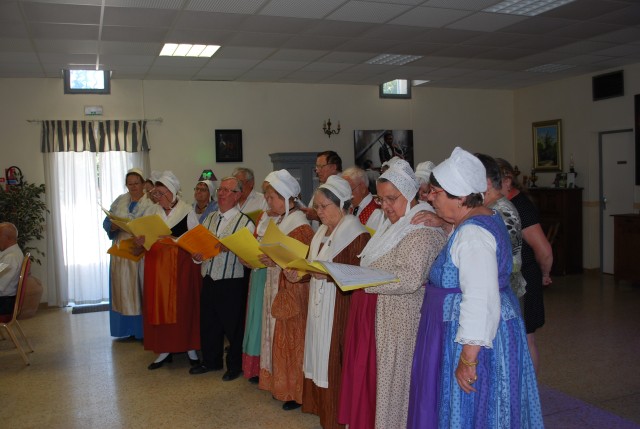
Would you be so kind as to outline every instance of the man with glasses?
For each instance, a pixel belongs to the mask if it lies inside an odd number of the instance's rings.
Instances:
[[[348,167],[341,176],[350,184],[352,195],[350,213],[357,216],[362,224],[374,230],[376,230],[384,219],[384,215],[380,207],[375,201],[369,190],[369,179],[365,171],[358,167]]]
[[[203,261],[201,271],[203,282],[200,300],[200,329],[202,364],[190,369],[190,374],[199,374],[223,369],[224,340],[225,335],[229,341],[229,350],[226,357],[227,370],[222,378],[224,382],[236,379],[242,372],[242,346],[248,286],[248,278],[247,271],[234,254],[224,248],[216,257]],[[233,176],[223,178],[217,191],[219,210],[209,214],[202,224],[206,227],[217,237],[226,237],[245,227],[253,234],[255,227],[250,218],[238,210],[237,205],[242,192],[242,182]],[[202,254],[193,254],[194,261],[202,261]]]
[[[321,185],[325,183],[330,176],[342,173],[342,161],[339,155],[333,151],[325,151],[317,154],[315,169],[315,171]],[[315,210],[312,208],[313,204],[313,198],[312,198],[307,208],[300,208],[306,215],[308,220],[312,221],[311,224],[314,231],[318,229],[319,225],[319,218]]]

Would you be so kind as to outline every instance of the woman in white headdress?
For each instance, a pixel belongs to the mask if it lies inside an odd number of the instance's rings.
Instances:
[[[533,428],[543,427],[536,378],[528,348],[517,299],[510,287],[512,256],[510,239],[500,214],[483,206],[483,194],[487,188],[486,170],[479,159],[461,148],[455,148],[450,157],[432,171],[430,200],[437,213],[455,227],[446,245],[432,266],[423,306],[413,363],[408,428],[431,428],[440,427],[473,428],[484,427]]]
[[[361,265],[373,267],[394,273],[401,280],[396,283],[390,283],[365,289],[367,293],[378,294],[375,323],[377,368],[375,428],[399,428],[405,426],[407,418],[411,365],[424,290],[423,286],[431,264],[446,241],[446,237],[441,229],[411,224],[410,220],[418,211],[429,210],[428,205],[415,201],[418,185],[413,171],[407,161],[399,160],[391,164],[390,168],[381,175],[377,182],[377,197],[387,218],[362,252]]]
[[[172,361],[172,353],[187,352],[192,366],[199,363],[196,350],[200,349],[199,320],[199,305],[201,283],[200,266],[194,263],[190,254],[177,246],[170,240],[157,240],[145,255],[144,292],[144,348],[158,354],[156,360],[147,367],[152,370],[162,367],[164,363]],[[180,184],[176,176],[170,171],[164,171],[157,180],[153,191],[158,202],[147,214],[158,214],[171,230],[171,235],[176,238],[188,231],[187,220],[191,207],[179,196]],[[138,237],[138,244],[143,245],[145,237]]]
[[[424,202],[428,202],[427,197],[430,189],[429,180],[432,171],[435,166],[434,162],[428,161],[419,163],[416,167],[415,172],[416,179],[419,185],[419,188],[417,196],[418,200]]]
[[[283,409],[288,410],[299,408],[302,401],[303,373],[302,368],[308,301],[308,282],[292,283],[287,280],[282,271],[268,256],[262,254],[261,261],[268,267],[265,285],[260,362],[259,388],[270,391],[275,398],[284,402]],[[304,213],[298,207],[297,198],[300,192],[300,187],[296,179],[285,169],[271,172],[265,179],[267,183],[264,196],[269,207],[270,216],[278,216],[275,222],[283,233],[305,244],[309,245],[314,233]]]
[[[110,326],[111,336],[118,337],[127,337],[132,336],[138,339],[143,339],[142,306],[142,281],[139,274],[141,263],[128,259],[116,256],[111,256],[110,267]],[[119,196],[110,207],[110,212],[114,215],[122,218],[133,219],[143,216],[146,210],[153,205],[144,193],[143,185],[144,181],[142,170],[133,167],[127,173],[125,179],[128,192]],[[107,217],[103,221],[103,226],[109,237],[117,244],[126,239],[132,239],[131,235],[121,229]]]
[[[341,291],[327,275],[313,274],[310,282],[303,369],[305,377],[303,391],[302,411],[319,415],[321,426],[325,429],[338,427],[337,417],[338,402],[342,377],[342,361],[345,331],[349,309],[351,293]],[[351,201],[351,188],[348,181],[336,175],[332,175],[318,188],[313,197],[314,207],[322,223],[312,240],[308,256],[308,260],[320,260],[355,265],[360,265],[358,256],[370,238],[369,234],[356,216],[348,214]],[[290,281],[296,282],[301,280],[297,271],[287,269],[284,273]]]
[[[215,191],[216,187],[214,182],[210,180],[201,180],[196,183],[194,190],[194,198],[193,209],[188,215],[187,221],[188,225],[188,229],[192,229],[197,225],[202,223],[209,213],[218,210],[218,205],[215,199],[216,194]]]

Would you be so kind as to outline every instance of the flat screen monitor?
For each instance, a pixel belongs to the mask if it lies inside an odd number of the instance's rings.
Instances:
[[[64,69],[64,94],[110,94],[110,82],[111,72],[108,70],[76,70]]]

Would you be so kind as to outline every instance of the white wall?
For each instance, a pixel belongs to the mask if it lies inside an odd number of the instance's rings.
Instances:
[[[171,169],[180,178],[188,200],[193,199],[190,190],[203,168],[212,168],[218,177],[228,175],[236,166],[245,165],[253,168],[259,181],[271,170],[269,153],[282,152],[335,150],[341,155],[345,167],[354,164],[353,131],[357,129],[414,129],[414,157],[417,163],[429,159],[437,163],[445,158],[456,145],[509,158],[513,157],[513,96],[511,91],[472,91],[424,88],[414,88],[413,100],[382,100],[378,98],[378,88],[372,86],[319,85],[215,82],[139,81],[112,81],[112,94],[108,96],[64,95],[61,79],[0,79],[0,137],[1,169],[18,164],[29,182],[40,183],[44,181],[43,163],[40,151],[40,123],[28,123],[27,119],[86,119],[83,114],[85,105],[103,105],[105,119],[163,118],[162,123],[149,123],[151,168],[158,170]],[[214,164],[214,129],[243,129],[244,162],[240,164]],[[341,134],[327,138],[322,131],[322,122],[330,117],[335,124],[339,120],[342,126]],[[45,280],[46,261],[43,266],[34,266],[33,274]]]
[[[573,154],[577,178],[577,186],[584,187],[583,196],[583,237],[584,241],[583,262],[585,268],[599,268],[599,180],[600,176],[599,167],[598,132],[634,128],[634,95],[640,93],[640,64],[614,69],[623,69],[625,78],[625,96],[593,102],[592,97],[592,75],[586,75],[519,90],[515,92],[515,139],[515,159],[523,172],[529,172],[533,165],[532,122],[557,119],[562,119],[562,131],[564,166],[564,171],[568,171],[570,154]],[[537,184],[543,186],[549,186],[553,181],[555,173],[539,173],[540,179]],[[635,203],[640,202],[640,192],[636,186]]]
[[[218,177],[229,174],[235,166],[244,165],[253,168],[259,181],[272,169],[268,154],[278,152],[335,150],[342,156],[345,168],[354,162],[353,131],[357,129],[414,129],[414,157],[417,163],[428,159],[437,163],[446,157],[456,145],[514,161],[524,173],[532,166],[531,122],[559,118],[563,119],[565,156],[574,151],[579,186],[585,186],[585,199],[589,202],[597,197],[597,131],[620,127],[633,127],[633,101],[631,96],[595,103],[591,102],[591,75],[515,91],[446,89],[423,87],[414,88],[412,100],[380,100],[375,86],[319,85],[216,82],[141,81],[119,80],[112,81],[112,94],[107,96],[63,95],[62,79],[0,79],[0,170],[17,164],[31,183],[44,182],[43,162],[40,152],[40,123],[28,123],[27,119],[86,119],[83,114],[85,105],[103,105],[105,119],[163,118],[163,123],[150,123],[151,167],[156,170],[172,169],[181,180],[188,200],[192,197],[190,189],[203,168],[212,168]],[[243,130],[244,163],[240,164],[214,164],[214,130],[236,128]],[[628,95],[640,92],[640,65],[625,68]],[[328,138],[321,131],[322,122],[330,117],[334,123],[341,122],[342,134]],[[43,279],[45,266],[34,266],[34,274]],[[593,260],[585,257],[585,266],[593,267]],[[550,178],[542,178],[542,184],[550,182]],[[594,243],[585,239],[585,247]],[[585,221],[590,216],[585,209]]]

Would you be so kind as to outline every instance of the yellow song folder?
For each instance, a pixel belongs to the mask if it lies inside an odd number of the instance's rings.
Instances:
[[[265,265],[260,262],[259,257],[263,253],[259,248],[259,243],[257,240],[248,228],[244,227],[230,236],[218,238],[222,244],[253,268],[265,268]]]
[[[263,212],[263,210],[258,210],[254,211],[245,213],[254,223],[255,224],[257,225],[258,220],[260,216]]]
[[[308,252],[309,246],[295,239],[284,234],[274,222],[270,220],[259,247],[261,251],[267,255],[277,264],[282,268],[287,268],[287,264],[298,259],[305,259]]]
[[[153,215],[145,216],[126,222],[111,219],[113,223],[125,231],[136,237],[141,236],[145,236],[145,241],[144,246],[146,250],[149,250],[153,244],[157,241],[159,237],[164,236],[171,235],[171,231],[169,228],[159,215],[155,214]]]
[[[114,220],[126,223],[130,220],[129,218],[125,218],[114,215],[113,213],[103,207],[101,207],[102,210],[110,220]]]
[[[202,254],[204,260],[212,258],[220,253],[220,242],[217,237],[206,228],[199,223],[197,226],[177,238],[167,237],[166,240],[170,240],[186,251],[191,254],[198,253]]]
[[[134,248],[136,247],[134,243],[134,238],[122,240],[118,243],[120,244],[115,243],[108,249],[107,253],[116,256],[132,260],[137,262],[144,256],[144,252],[142,252],[138,255],[135,255],[132,253]]]

